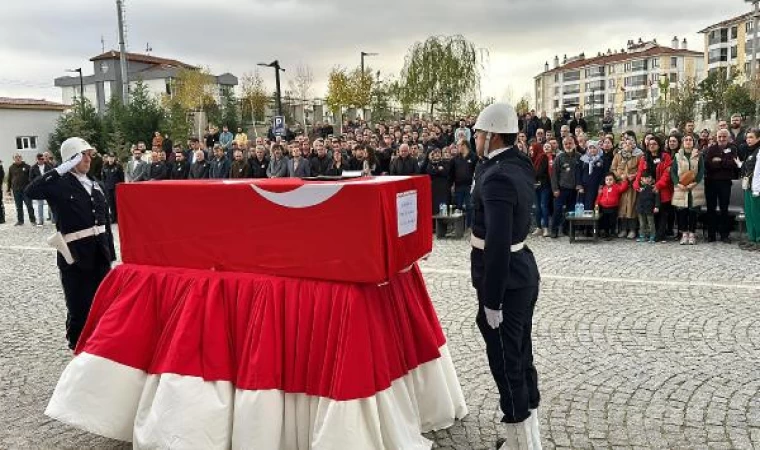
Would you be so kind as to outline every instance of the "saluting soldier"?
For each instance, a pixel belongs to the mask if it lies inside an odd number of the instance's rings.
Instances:
[[[513,107],[506,104],[491,104],[481,112],[474,127],[477,152],[484,154],[485,162],[478,168],[473,190],[473,211],[471,269],[472,281],[477,293],[479,304],[476,322],[485,341],[489,365],[500,395],[500,404],[506,429],[506,441],[496,442],[501,449],[541,449],[537,413],[540,398],[536,371],[533,361],[531,335],[533,314],[538,296],[539,274],[533,253],[524,244],[529,232],[534,196],[535,174],[531,160],[515,147],[518,131],[518,117]]]
[[[67,307],[66,335],[70,349],[74,350],[87,319],[96,290],[109,271],[115,258],[115,251],[106,197],[99,184],[88,174],[93,147],[81,138],[76,137],[65,140],[60,149],[62,164],[34,181],[26,190],[26,195],[35,200],[46,200],[57,213],[56,227],[59,232],[47,241],[59,251],[57,259]]]

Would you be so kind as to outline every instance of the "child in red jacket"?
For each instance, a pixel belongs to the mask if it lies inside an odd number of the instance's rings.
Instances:
[[[600,233],[602,238],[611,238],[615,233],[615,228],[617,220],[618,210],[621,195],[628,189],[628,182],[625,178],[621,182],[617,182],[614,173],[608,173],[605,177],[605,181],[604,185],[600,187],[596,202],[600,214],[599,223]]]

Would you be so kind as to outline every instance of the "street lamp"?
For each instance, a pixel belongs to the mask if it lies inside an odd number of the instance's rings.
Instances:
[[[376,56],[380,54],[376,53],[371,53],[363,52],[363,51],[360,53],[361,57],[361,72],[363,77],[364,75],[365,67],[364,62],[364,58],[368,56]]]
[[[82,68],[78,68],[76,69],[70,69],[66,70],[66,72],[73,73],[77,73],[79,74],[80,86],[80,101],[84,102],[84,94],[83,79]]]
[[[259,63],[256,65],[264,67],[271,67],[275,69],[276,79],[276,99],[278,115],[282,116],[281,90],[280,83],[280,71],[284,72],[286,69],[281,68],[278,60],[274,60],[274,61],[268,64],[264,63]]]

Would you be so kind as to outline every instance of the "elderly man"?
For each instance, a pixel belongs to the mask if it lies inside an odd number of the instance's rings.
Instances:
[[[417,166],[418,162],[416,158],[412,158],[410,152],[410,148],[408,144],[402,144],[399,148],[398,153],[400,154],[390,163],[390,175],[415,175],[417,172]]]
[[[730,219],[728,209],[731,195],[732,181],[738,168],[737,164],[738,156],[736,147],[730,143],[730,133],[728,129],[720,129],[717,133],[717,143],[709,147],[705,155],[705,190],[708,224],[708,242],[716,242],[716,233],[720,233],[722,243],[730,243]],[[716,208],[720,206],[720,219],[716,215]]]
[[[24,193],[31,180],[31,169],[29,165],[23,161],[21,154],[17,153],[13,156],[14,163],[10,165],[8,169],[7,192],[13,195],[17,213],[17,221],[16,226],[24,225],[24,218],[23,207],[26,206],[30,221],[33,225],[36,221],[35,215],[31,199]]]
[[[272,147],[272,156],[267,171],[267,176],[270,178],[284,178],[288,176],[288,169],[287,160],[283,156],[283,151],[282,146],[278,144],[274,144]]]
[[[269,164],[269,159],[267,156],[263,145],[257,145],[254,152],[253,156],[249,160],[249,164],[251,171],[251,178],[267,178],[267,171]]]
[[[310,162],[311,168],[311,176],[317,176],[326,175],[328,169],[329,169],[331,161],[327,154],[324,144],[322,140],[318,140],[314,142],[314,148],[316,152],[316,155],[312,157]]]
[[[48,201],[57,212],[58,219],[56,225],[58,233],[50,242],[58,251],[57,261],[68,312],[66,322],[66,336],[69,348],[74,350],[87,319],[94,296],[101,282],[110,270],[111,264],[116,259],[107,199],[99,184],[88,174],[93,147],[81,138],[75,137],[62,142],[61,150],[62,164],[54,170],[47,172],[26,188],[26,193],[31,199]]]
[[[205,153],[201,150],[195,152],[195,161],[191,166],[189,172],[189,179],[209,179],[210,166],[209,162],[205,158]]]

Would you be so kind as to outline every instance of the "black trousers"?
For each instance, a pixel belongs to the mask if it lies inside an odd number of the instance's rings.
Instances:
[[[618,214],[618,208],[600,208],[599,229],[601,232],[605,232],[609,235],[613,235],[615,231]]]
[[[668,235],[668,231],[671,231],[670,235],[672,235],[671,218],[673,214],[672,204],[663,202],[660,207],[659,213],[655,214],[656,238],[657,241],[663,241]]]
[[[716,233],[720,234],[721,238],[727,238],[730,233],[730,219],[728,209],[730,201],[732,182],[731,180],[708,180],[705,184],[705,189],[707,213],[708,239],[713,240],[716,238]],[[720,209],[720,217],[717,216],[716,211],[718,206]]]
[[[100,284],[110,270],[111,263],[101,256],[91,268],[83,269],[76,263],[60,268],[61,279],[63,287],[67,309],[66,328],[66,336],[70,350],[74,350],[84,327],[91,307],[94,296]]]
[[[698,210],[694,209],[684,208],[677,208],[678,226],[678,230],[683,233],[687,232],[691,233],[695,233],[696,231],[698,215]]]
[[[106,193],[108,205],[110,209],[111,215],[111,223],[117,223],[118,219],[117,215],[116,202],[116,189],[106,189]]]
[[[33,205],[31,199],[25,195],[24,191],[13,191],[13,195],[17,213],[17,222],[23,224],[24,222],[24,217],[23,208],[25,204],[27,209],[30,220],[33,224],[36,220]]]
[[[538,287],[528,287],[523,289],[507,291],[502,305],[503,321],[499,329],[493,329],[488,325],[483,308],[483,301],[481,289],[477,289],[479,307],[476,322],[485,342],[490,369],[500,395],[500,406],[503,414],[502,423],[519,423],[530,417],[530,409],[536,409],[540,402],[537,372],[534,365],[532,343],[531,339],[533,314],[538,296]]]
[[[573,189],[560,188],[559,192],[559,196],[554,199],[554,209],[552,223],[552,231],[557,232],[562,225],[564,231],[565,219],[564,213],[566,212],[574,210],[577,197],[577,191]]]

